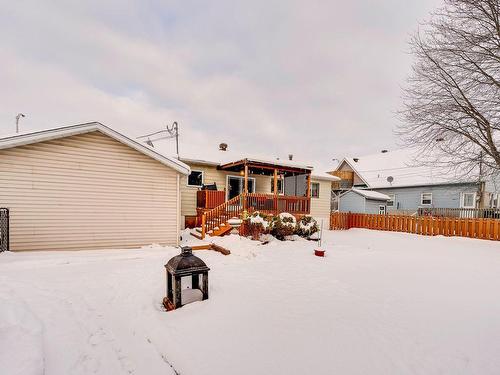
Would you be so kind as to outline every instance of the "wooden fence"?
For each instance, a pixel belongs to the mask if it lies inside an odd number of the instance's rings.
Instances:
[[[496,208],[431,208],[426,208],[422,207],[418,209],[417,216],[432,216],[437,217],[460,218],[487,218],[500,219],[500,209]]]
[[[493,240],[500,240],[500,220],[490,219],[453,218],[441,217],[422,217],[391,215],[344,213],[335,212],[331,214],[330,221],[330,229],[335,229],[340,230],[354,228],[361,228],[390,231],[394,231],[426,235],[457,236]]]

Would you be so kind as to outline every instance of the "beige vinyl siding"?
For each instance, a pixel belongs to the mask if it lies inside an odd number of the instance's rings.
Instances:
[[[187,183],[187,176],[182,176],[180,179],[181,205],[181,215],[186,216],[191,216],[196,215],[196,203],[198,187],[188,186]],[[189,164],[192,171],[203,171],[203,184],[212,184],[215,182],[219,191],[225,189],[226,181],[225,173],[219,170],[214,166],[201,165],[193,164]]]
[[[264,194],[271,194],[271,187],[272,183],[271,182],[273,178],[274,177],[258,175],[252,175],[251,173],[250,177],[254,177],[255,179],[255,193]]]
[[[316,218],[328,219],[330,214],[331,200],[331,181],[319,180],[315,180],[314,177],[311,181],[319,184],[319,198],[311,197],[311,215]]]
[[[135,247],[153,243],[176,244],[178,237],[178,172],[143,154],[103,134],[98,131],[9,149],[0,150],[0,206],[11,208],[11,250],[45,250]]]

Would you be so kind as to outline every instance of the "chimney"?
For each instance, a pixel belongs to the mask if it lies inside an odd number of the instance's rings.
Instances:
[[[383,149],[382,151],[381,149],[381,153],[386,153],[389,151],[387,149]]]
[[[222,151],[227,151],[227,149],[228,145],[225,143],[220,143],[219,146],[219,150]]]
[[[288,157],[288,158],[291,162],[293,159],[293,154],[289,154]]]

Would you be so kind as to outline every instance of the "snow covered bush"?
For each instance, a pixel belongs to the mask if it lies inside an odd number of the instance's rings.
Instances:
[[[294,216],[288,213],[282,213],[274,217],[271,223],[271,234],[280,240],[285,240],[287,236],[290,236],[294,234],[296,230],[297,224],[296,220]]]
[[[254,240],[259,240],[262,235],[269,232],[270,228],[270,217],[256,210],[249,218],[248,223],[248,233],[250,237]]]
[[[297,230],[297,234],[301,236],[302,237],[306,237],[306,238],[315,233],[319,231],[319,227],[317,222],[313,217],[309,215],[305,215],[298,221]]]

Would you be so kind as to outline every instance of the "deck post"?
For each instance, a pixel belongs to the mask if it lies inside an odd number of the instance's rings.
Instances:
[[[205,233],[206,227],[205,229],[206,219],[206,214],[204,213],[202,214],[201,231],[201,236],[203,240],[205,237]]]
[[[278,172],[277,168],[274,168],[273,184],[274,192],[274,200],[273,205],[274,203],[274,208],[275,214],[277,214],[278,208],[278,198],[277,200],[278,194]]]
[[[246,211],[247,209],[247,203],[248,185],[248,176],[249,172],[247,163],[245,161],[244,170],[244,181],[243,200],[243,210]]]
[[[306,204],[307,204],[306,210],[309,214],[310,212],[310,207],[311,189],[311,173],[310,173],[308,174],[307,175],[307,185],[306,196],[308,199]]]

